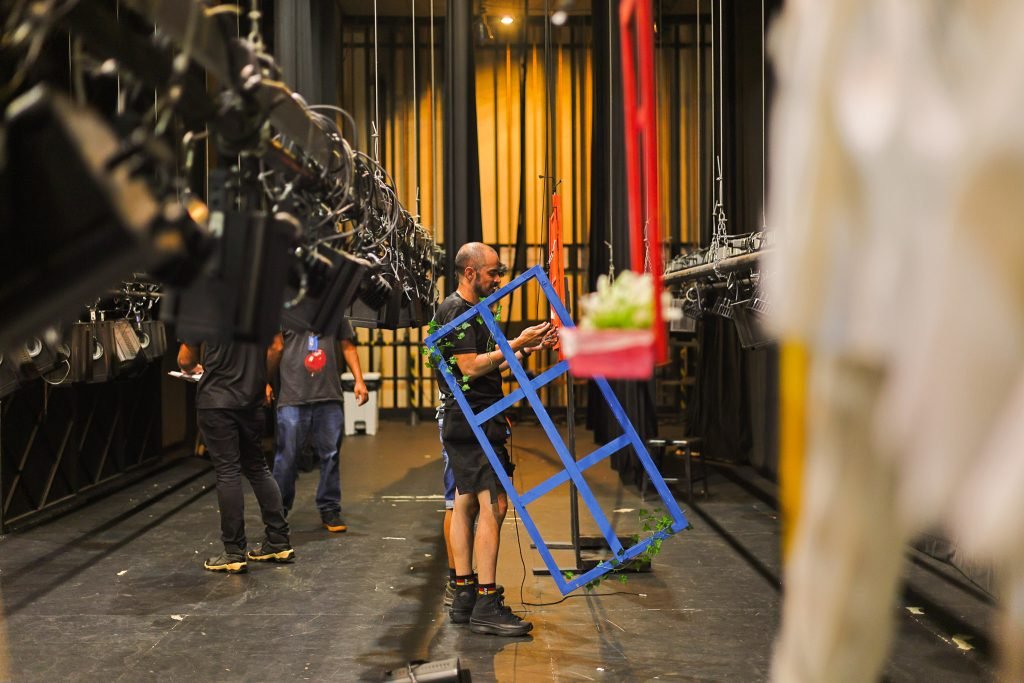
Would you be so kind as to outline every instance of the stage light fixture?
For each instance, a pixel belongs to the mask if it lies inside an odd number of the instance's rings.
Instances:
[[[364,281],[364,276],[370,265],[367,261],[333,249],[321,247],[318,251],[301,253],[299,265],[303,274],[302,283],[291,282],[286,295],[286,302],[281,318],[281,326],[299,332],[313,331],[322,334],[335,335],[340,328],[345,310],[351,305]]]
[[[267,344],[279,330],[289,269],[296,237],[294,219],[288,220],[281,215],[271,216],[263,213],[215,212],[210,221],[223,224],[223,231],[203,272],[189,287],[170,292],[161,306],[161,314],[166,321],[175,324],[178,338],[191,342],[205,341],[216,342],[240,341]]]
[[[41,84],[13,101],[5,110],[3,157],[0,161],[0,207],[3,215],[0,224],[0,314],[0,349],[34,336],[54,321],[74,318],[82,306],[134,272],[155,270],[181,257],[188,261],[189,239],[177,228],[173,201],[156,197],[147,182],[131,172],[146,149],[127,150],[112,129],[92,110]]]

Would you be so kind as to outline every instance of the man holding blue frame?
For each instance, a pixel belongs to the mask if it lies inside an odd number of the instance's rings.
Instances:
[[[455,590],[449,613],[453,623],[468,623],[474,632],[493,635],[518,636],[528,633],[533,626],[510,611],[503,603],[503,594],[498,591],[495,580],[501,526],[507,511],[507,498],[491,465],[439,370],[437,372],[442,396],[441,439],[456,489],[450,528],[450,544],[455,566]],[[503,398],[501,373],[507,366],[489,331],[480,319],[474,319],[451,334],[442,345],[443,362],[448,363],[453,374],[462,379],[464,396],[474,411],[481,410]],[[440,327],[453,320],[499,289],[504,270],[494,249],[481,243],[469,243],[459,249],[455,261],[459,286],[436,310],[434,321]],[[554,346],[555,340],[550,322],[527,328],[509,343],[518,358],[523,358],[536,349]],[[513,469],[505,444],[510,434],[507,422],[500,416],[481,426],[509,476]],[[472,572],[475,554],[477,573]]]

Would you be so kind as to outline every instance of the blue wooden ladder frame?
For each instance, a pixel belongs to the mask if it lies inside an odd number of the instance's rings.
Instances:
[[[532,380],[515,355],[490,310],[491,306],[535,278],[564,327],[574,327],[573,322],[541,267],[535,266],[513,280],[507,285],[428,336],[424,342],[460,407],[560,591],[564,595],[613,570],[619,565],[640,555],[655,541],[687,528],[689,524],[617,398],[604,378],[594,379],[624,433],[576,462],[548,413],[538,393],[540,388],[568,372],[568,362],[561,361]],[[670,528],[656,532],[629,548],[623,547],[582,473],[588,468],[626,447],[632,447],[673,521]],[[564,577],[527,509],[528,505],[571,479],[615,556],[569,581]],[[437,343],[476,316],[482,318],[519,384],[518,388],[485,409],[475,414],[466,399],[460,385],[443,359]],[[563,464],[564,469],[530,490],[520,494],[506,473],[481,426],[524,398],[528,401]]]

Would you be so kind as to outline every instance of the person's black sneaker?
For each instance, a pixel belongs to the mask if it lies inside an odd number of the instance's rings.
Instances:
[[[455,587],[452,603],[449,609],[449,615],[452,622],[461,624],[469,621],[474,609],[477,598],[477,587],[475,583],[468,585]]]
[[[451,581],[445,581],[443,604],[446,607],[451,607],[454,597],[456,588]],[[496,593],[503,596],[504,590],[503,585],[496,585]]]
[[[247,563],[245,557],[240,554],[224,552],[215,557],[208,558],[204,563],[204,568],[210,571],[224,572],[234,574],[247,572]]]
[[[511,609],[504,605],[502,595],[496,592],[485,595],[478,595],[470,618],[470,629],[474,633],[512,637],[526,635],[534,626],[513,613]]]
[[[340,516],[340,512],[334,511],[333,512],[325,513],[321,516],[323,525],[328,531],[338,533],[347,531],[347,526]]]
[[[295,553],[292,547],[288,544],[274,544],[264,541],[258,549],[254,550],[249,550],[247,554],[248,559],[255,561],[262,562],[291,563],[295,560]]]

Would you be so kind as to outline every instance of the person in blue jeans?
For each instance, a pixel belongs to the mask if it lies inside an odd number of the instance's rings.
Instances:
[[[456,490],[454,474],[449,461],[448,454],[444,447],[443,438],[443,431],[444,409],[443,405],[439,405],[436,415],[439,431],[439,439],[441,443],[441,453],[443,461],[443,478],[445,509],[443,528],[443,533],[446,549],[449,575],[445,585],[443,602],[445,607],[450,607],[454,598],[456,575],[455,562],[451,542],[451,530]]]
[[[273,471],[273,476],[280,489],[286,514],[294,505],[295,485],[298,474],[298,456],[308,441],[320,461],[320,478],[315,501],[324,527],[330,532],[343,532],[348,529],[341,516],[341,491],[339,455],[344,429],[341,384],[337,361],[339,349],[355,379],[354,392],[359,406],[367,402],[369,395],[363,379],[351,325],[345,320],[336,337],[307,331],[303,333],[285,330],[277,335],[268,352],[268,366],[272,375],[279,378],[276,400],[277,443]],[[274,398],[272,385],[268,384],[266,390],[268,399]]]

